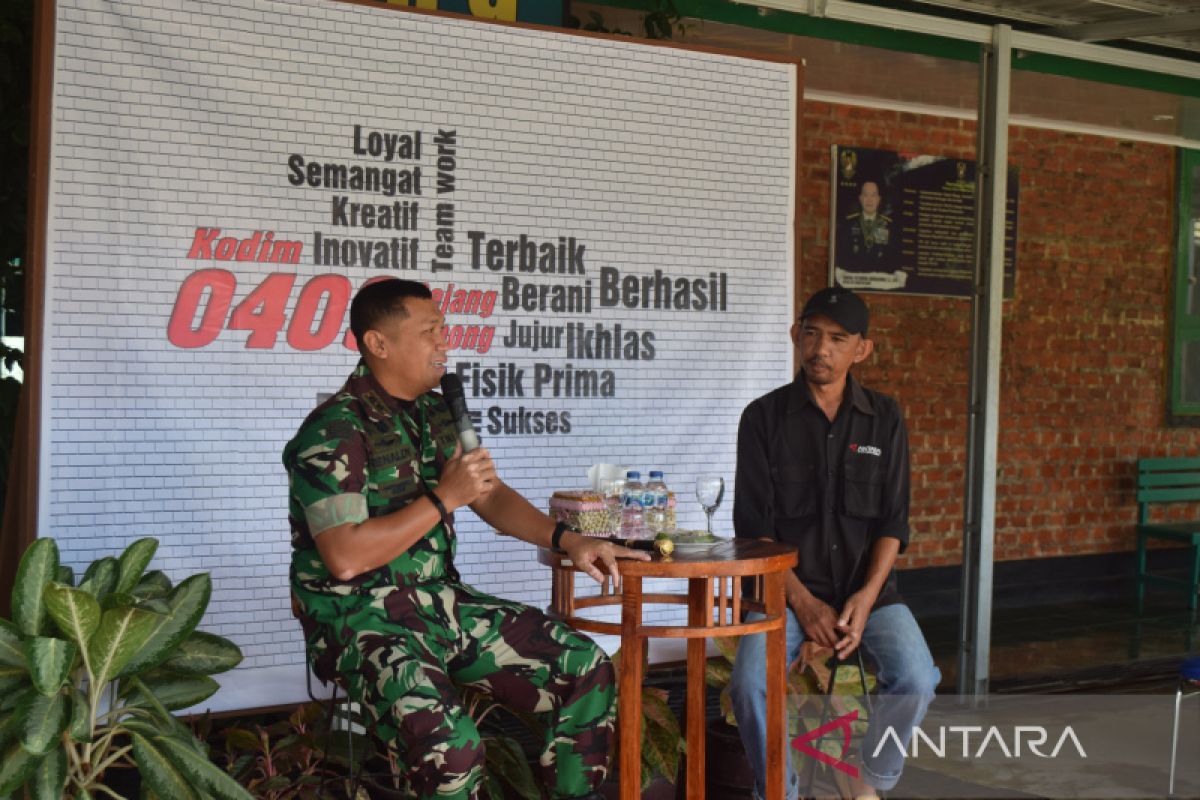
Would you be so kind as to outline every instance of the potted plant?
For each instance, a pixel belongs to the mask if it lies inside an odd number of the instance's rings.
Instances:
[[[212,595],[209,574],[192,575],[175,586],[162,571],[146,571],[159,543],[151,537],[135,541],[118,557],[104,557],[91,564],[76,584],[72,570],[60,564],[57,544],[44,537],[32,543],[21,558],[12,592],[12,620],[0,619],[0,797],[26,792],[34,799],[120,797],[104,784],[105,774],[118,765],[136,767],[144,795],[173,800],[202,797],[249,799],[251,795],[209,760],[205,744],[170,713],[203,701],[220,687],[210,675],[231,669],[243,659],[239,648],[227,639],[195,630]]]
[[[641,702],[642,706],[640,776],[641,796],[646,800],[657,797],[674,798],[681,762],[681,756],[686,750],[686,744],[678,718],[668,704],[668,690],[643,684],[641,690]],[[622,651],[618,650],[612,657],[614,670],[619,676]],[[619,749],[614,745],[611,763],[615,768],[619,761]],[[648,654],[643,647],[643,661],[642,674],[645,675],[648,665]],[[616,789],[616,780],[611,780],[604,786]],[[614,744],[618,741],[614,735]]]
[[[831,677],[835,680],[830,699],[829,720],[859,710],[859,719],[850,725],[856,736],[861,736],[866,730],[867,709],[862,696],[862,680],[857,672],[839,669],[835,677],[828,664],[832,651],[805,641],[800,655],[788,671],[785,695],[789,737],[817,728]],[[709,752],[721,752],[721,759],[706,764],[709,782],[732,789],[750,791],[754,777],[744,755],[735,760],[730,754],[742,752],[728,689],[737,650],[738,637],[713,637],[720,655],[709,659],[706,665],[706,684],[721,690],[720,701],[722,717],[708,724],[707,734],[710,742],[720,742],[719,746],[710,745]],[[790,746],[788,750],[796,773],[802,776],[818,762]],[[830,737],[818,741],[817,748],[835,758],[841,758],[842,742]],[[842,773],[832,770],[831,777],[844,797],[851,788]],[[875,680],[868,672],[866,683],[868,692],[873,691]]]
[[[288,715],[276,714],[258,718],[242,719],[223,725],[206,715],[196,723],[197,736],[214,745],[213,760],[259,800],[320,800],[327,797],[366,797],[362,789],[352,796],[356,767],[368,747],[366,735],[355,731],[335,730],[322,702],[308,702],[297,705]],[[353,745],[348,744],[346,736],[353,737]]]

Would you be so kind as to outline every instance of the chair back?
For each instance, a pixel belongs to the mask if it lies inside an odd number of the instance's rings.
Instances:
[[[1186,457],[1170,458],[1144,458],[1137,461],[1137,501],[1139,505],[1139,523],[1149,523],[1152,504],[1177,502],[1200,501],[1200,458]]]

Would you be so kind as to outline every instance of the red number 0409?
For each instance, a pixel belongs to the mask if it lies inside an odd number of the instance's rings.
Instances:
[[[212,343],[225,328],[250,331],[245,347],[268,349],[273,348],[286,324],[287,344],[298,350],[319,350],[333,343],[341,330],[351,293],[351,282],[344,276],[333,274],[314,276],[302,287],[289,320],[287,306],[289,296],[298,276],[286,273],[271,273],[230,311],[237,284],[236,277],[226,269],[204,269],[192,273],[182,282],[168,326],[168,340],[179,348],[200,348]],[[353,335],[348,329],[341,343],[349,349],[356,348]]]

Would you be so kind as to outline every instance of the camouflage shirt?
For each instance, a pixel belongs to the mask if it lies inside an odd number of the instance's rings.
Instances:
[[[452,525],[437,524],[407,551],[385,565],[344,582],[331,577],[316,549],[314,539],[326,530],[347,523],[358,523],[399,510],[438,485],[440,473],[457,445],[457,434],[449,409],[439,394],[427,393],[410,402],[394,398],[384,391],[365,364],[361,361],[342,389],[312,412],[283,451],[283,462],[289,476],[289,516],[293,549],[293,578],[308,590],[350,595],[386,586],[406,585],[455,576],[452,559],[456,545]]]

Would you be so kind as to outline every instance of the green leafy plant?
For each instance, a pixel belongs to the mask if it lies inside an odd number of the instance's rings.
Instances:
[[[341,796],[350,796],[351,760],[345,732],[330,729],[330,718],[318,702],[300,704],[286,717],[266,723],[234,724],[211,734],[207,721],[198,732],[199,737],[209,741],[220,740],[223,744],[222,752],[214,755],[214,759],[258,800],[321,800],[335,787],[341,790]],[[356,732],[354,751],[360,758],[366,747],[366,737]],[[355,797],[367,798],[367,793],[360,788]]]
[[[34,800],[120,797],[102,783],[106,770],[117,765],[135,766],[140,774],[144,795],[169,800],[210,797],[246,800],[251,797],[234,779],[210,762],[205,745],[170,712],[204,701],[220,687],[210,675],[236,667],[243,657],[237,646],[224,638],[196,630],[211,596],[211,578],[204,572],[174,585],[162,571],[146,571],[159,543],[151,537],[134,542],[118,557],[103,557],[90,565],[77,585],[71,568],[61,565],[55,540],[43,537],[30,545],[21,559],[12,593],[12,621],[0,619],[0,796],[19,795],[23,787]]]
[[[828,720],[859,710],[859,718],[851,724],[854,735],[861,736],[866,731],[868,710],[864,701],[862,679],[856,670],[838,669],[835,676],[828,663],[833,651],[805,641],[799,657],[788,670],[785,695],[789,738],[819,726],[829,680],[835,680],[830,699]],[[723,717],[729,725],[737,726],[728,689],[736,656],[738,637],[713,637],[720,656],[710,658],[706,664],[706,684],[721,690],[720,705]],[[817,748],[835,758],[842,757],[842,742],[832,737],[818,741]],[[805,754],[789,747],[794,769],[799,773],[807,767]],[[833,770],[831,776],[846,796],[850,789],[842,773]],[[874,675],[867,673],[867,692],[873,691],[875,683]]]
[[[258,800],[317,800],[331,796],[365,798],[408,798],[396,753],[364,732],[370,727],[354,705],[348,715],[338,714],[344,724],[332,729],[333,716],[319,702],[301,704],[285,718],[237,723],[221,729],[206,718],[197,724],[197,736],[220,746],[213,759]],[[488,724],[494,711],[502,708],[540,739],[545,729],[537,715],[522,714],[508,710],[474,687],[462,687],[463,706],[479,728],[485,752],[485,796],[492,800],[541,800],[542,795],[529,760],[519,743],[496,726]]]

